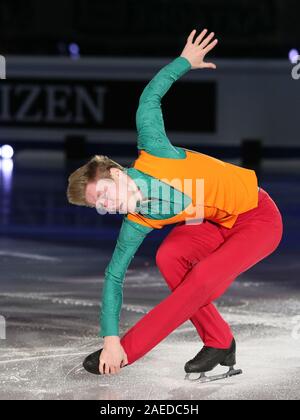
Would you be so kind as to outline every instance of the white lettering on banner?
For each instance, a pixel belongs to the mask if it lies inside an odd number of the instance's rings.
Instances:
[[[76,111],[75,118],[74,122],[78,124],[85,123],[83,114],[84,108],[88,109],[96,122],[98,123],[102,123],[104,119],[104,97],[107,89],[103,87],[96,87],[95,91],[97,94],[97,102],[95,105],[92,100],[92,99],[88,93],[84,88],[80,86],[75,86],[76,98]]]
[[[104,121],[104,100],[107,89],[101,86],[94,86],[91,92],[85,86],[75,85],[76,86],[50,84],[40,85],[22,83],[15,85],[10,84],[0,85],[0,122],[7,123],[15,122],[20,123],[71,124],[76,124],[78,125],[88,123],[90,118],[94,123],[99,124]],[[13,110],[13,104],[19,103],[18,108]],[[92,98],[95,94],[96,98]]]
[[[18,85],[15,91],[16,95],[18,96],[24,93],[26,94],[25,98],[22,104],[15,115],[14,120],[18,122],[37,122],[41,121],[42,114],[39,110],[34,116],[29,114],[30,110],[37,99],[41,91],[40,87],[35,85]]]
[[[45,89],[47,93],[46,96],[47,105],[46,106],[47,113],[45,116],[45,122],[50,123],[68,123],[72,121],[72,115],[70,109],[68,112],[68,99],[70,99],[72,92],[71,88],[69,86],[53,85],[46,85]],[[58,111],[63,115],[57,115]]]

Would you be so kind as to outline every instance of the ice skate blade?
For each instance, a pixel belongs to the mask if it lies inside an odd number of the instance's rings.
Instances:
[[[201,373],[199,377],[192,379],[190,377],[191,373],[187,373],[185,377],[185,380],[187,380],[191,382],[194,382],[207,383],[215,381],[229,378],[233,376],[239,375],[243,373],[242,370],[238,369],[230,368],[227,373],[211,376],[206,376],[205,373]]]

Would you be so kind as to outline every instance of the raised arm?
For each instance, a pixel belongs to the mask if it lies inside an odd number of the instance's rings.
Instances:
[[[145,88],[140,98],[136,116],[136,123],[138,136],[137,141],[138,150],[144,150],[153,155],[161,157],[180,158],[184,157],[181,150],[173,146],[166,134],[161,106],[161,101],[163,97],[171,87],[173,83],[192,68],[188,60],[182,57],[177,58],[161,69]]]
[[[192,31],[187,40],[185,47],[180,56],[161,69],[145,88],[142,93],[136,115],[136,123],[138,135],[138,149],[147,151],[149,153],[159,157],[180,158],[184,157],[183,150],[172,145],[166,134],[161,107],[161,101],[174,82],[191,69],[210,68],[216,69],[215,64],[205,62],[204,57],[210,50],[214,48],[218,41],[211,42],[214,36],[214,32],[205,38],[207,31],[205,28],[194,41],[195,30]]]

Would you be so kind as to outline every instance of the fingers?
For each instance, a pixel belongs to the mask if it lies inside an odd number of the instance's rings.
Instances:
[[[108,374],[116,374],[120,373],[121,368],[117,366],[110,366],[109,363],[100,361],[99,368],[99,372],[103,375]]]
[[[216,69],[216,65],[213,63],[209,63],[203,62],[202,68],[207,68]]]
[[[218,39],[216,39],[211,43],[207,46],[207,47],[203,49],[203,52],[206,54],[210,51],[217,45],[218,41]]]
[[[187,39],[187,43],[191,44],[193,41],[194,36],[196,32],[195,28],[190,34]]]
[[[104,361],[101,361],[100,359],[100,368],[99,370],[102,375],[109,374],[110,372],[110,367],[108,363]]]
[[[194,45],[199,46],[204,49],[210,42],[213,38],[216,35],[214,34],[216,33],[212,32],[205,38],[206,33],[207,35],[208,30],[206,29],[202,30],[202,31],[195,40],[194,42],[193,40],[195,35],[197,31],[194,29],[190,34],[188,38],[187,37],[187,42],[191,44],[192,43],[194,43]]]
[[[104,374],[109,374],[110,372],[110,367],[108,363],[105,363],[104,368]]]
[[[121,368],[127,365],[128,363],[128,361],[127,356],[125,356],[121,363]]]
[[[116,371],[116,367],[115,366],[111,366],[110,369],[110,373],[112,374],[116,374],[117,372]]]
[[[213,38],[215,34],[214,32],[211,32],[203,41],[200,45],[199,43],[199,47],[203,49],[208,45]]]
[[[195,45],[199,45],[204,38],[205,34],[206,36],[207,30],[208,29],[204,29],[196,39],[194,43]]]
[[[104,361],[101,361],[100,359],[99,368],[99,372],[102,374],[104,374]]]

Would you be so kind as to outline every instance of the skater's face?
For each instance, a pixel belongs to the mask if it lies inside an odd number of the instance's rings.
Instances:
[[[103,214],[109,213],[111,214],[120,213],[124,214],[135,211],[136,207],[136,202],[141,198],[140,193],[130,178],[122,171],[116,168],[112,168],[110,171],[112,178],[104,178],[88,183],[86,190],[86,202],[97,209],[98,213]]]

